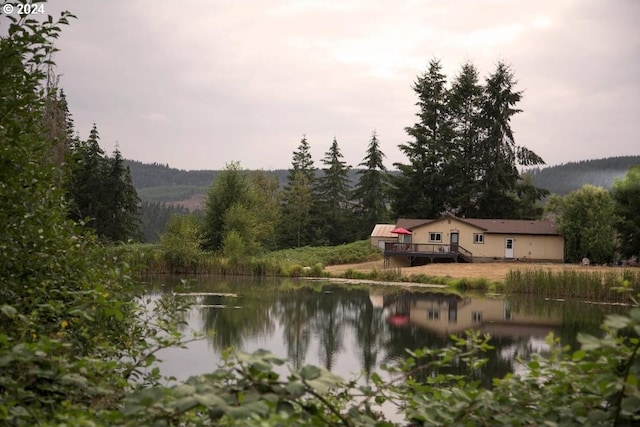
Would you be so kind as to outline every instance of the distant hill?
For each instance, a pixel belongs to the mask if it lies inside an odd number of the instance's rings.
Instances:
[[[142,201],[183,203],[192,205],[194,200],[202,200],[201,196],[212,182],[219,171],[215,170],[203,170],[187,171],[155,163],[151,164],[128,160],[134,185]],[[640,164],[640,156],[626,156],[566,163],[561,165],[529,170],[525,173],[532,176],[534,184],[538,187],[545,188],[555,194],[564,195],[583,186],[588,183],[609,189],[615,178],[624,176],[630,166]],[[281,169],[268,172],[277,176],[281,185],[285,185],[288,171]],[[349,174],[349,178],[352,184],[357,182],[357,169],[352,169]]]
[[[534,183],[537,187],[544,188],[555,194],[561,195],[565,195],[575,190],[580,188],[585,184],[590,184],[610,189],[612,184],[616,178],[620,178],[624,176],[629,168],[634,165],[640,165],[640,156],[623,156],[621,157],[612,157],[608,158],[566,163],[561,165],[529,170],[525,173],[531,175]]]

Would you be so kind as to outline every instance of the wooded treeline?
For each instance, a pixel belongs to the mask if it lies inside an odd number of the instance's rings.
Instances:
[[[559,165],[533,168],[524,170],[522,176],[530,175],[535,186],[549,190],[551,194],[565,195],[587,184],[610,189],[615,179],[623,177],[629,167],[640,163],[640,156],[622,156],[616,157],[569,162]],[[156,164],[147,164],[137,161],[125,160],[126,165],[130,168],[132,179],[140,197],[144,201],[157,202],[174,202],[182,200],[194,194],[206,194],[206,189],[220,170],[199,170],[187,171]],[[281,185],[286,182],[288,170],[284,169],[268,170],[268,173],[276,176]],[[353,188],[357,180],[359,168],[354,167],[348,171],[349,182]],[[391,167],[388,174],[394,175],[399,172]]]
[[[533,168],[525,172],[524,175],[529,175],[536,186],[548,189],[552,194],[565,195],[576,190],[587,184],[610,189],[616,178],[622,178],[630,167],[636,165],[640,164],[640,156],[619,156],[601,159],[586,160],[575,162],[570,162],[560,165],[541,168]]]

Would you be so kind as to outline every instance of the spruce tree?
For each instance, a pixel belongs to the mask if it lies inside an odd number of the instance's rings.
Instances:
[[[518,218],[525,199],[519,199],[518,190],[526,192],[528,198],[531,194],[530,189],[523,187],[518,188],[520,176],[516,165],[533,166],[545,163],[536,153],[524,147],[516,146],[510,122],[513,116],[522,111],[516,107],[522,98],[522,92],[515,90],[516,81],[510,68],[500,61],[493,73],[486,80],[481,116],[482,124],[485,134],[480,147],[482,151],[480,156],[482,180],[478,203],[478,216],[486,218]]]
[[[69,176],[67,186],[67,193],[69,201],[69,217],[74,221],[83,223],[92,229],[102,239],[114,242],[122,242],[132,239],[139,239],[139,207],[140,201],[132,181],[129,168],[125,164],[119,149],[114,150],[113,158],[106,157],[99,143],[100,137],[95,123],[86,141],[75,140],[71,147]]]
[[[129,167],[124,164],[124,160],[117,146],[113,153],[113,157],[107,159],[107,168],[104,183],[104,191],[103,196],[105,203],[104,222],[101,226],[103,236],[114,242],[125,242],[130,239],[140,240],[140,201],[132,181]]]
[[[99,144],[99,133],[95,124],[94,124],[86,141],[77,140],[72,147],[71,160],[71,174],[69,181],[70,218],[78,222],[85,222],[99,233],[103,229],[99,224],[103,223],[105,206],[103,196],[104,187],[103,179],[106,175],[106,160],[102,149]]]
[[[287,180],[282,199],[282,212],[278,234],[281,247],[299,247],[314,243],[315,231],[312,227],[312,213],[314,196],[313,191],[315,184],[315,176],[316,172],[310,151],[310,146],[305,136],[303,136],[297,150],[293,152],[292,165],[288,172]]]
[[[475,208],[479,191],[479,181],[482,177],[482,167],[479,156],[480,154],[479,145],[483,135],[480,117],[482,105],[483,88],[479,81],[478,71],[474,65],[468,62],[462,66],[460,73],[453,81],[449,100],[449,111],[453,125],[452,145],[453,157],[447,164],[446,173],[455,179],[455,189],[450,195],[453,212],[463,217],[473,217],[476,212]]]
[[[323,169],[323,175],[319,178],[317,188],[317,202],[319,206],[318,212],[322,214],[324,224],[323,229],[323,236],[330,244],[335,245],[339,243],[343,243],[349,238],[346,234],[347,218],[349,212],[347,204],[349,200],[349,191],[348,172],[350,168],[343,159],[337,140],[334,136],[330,149],[326,152],[322,162],[325,167]]]
[[[393,197],[392,207],[396,215],[427,218],[437,216],[447,209],[447,193],[452,184],[451,178],[445,174],[443,166],[451,156],[451,146],[452,126],[447,107],[449,94],[446,85],[446,77],[442,72],[442,66],[438,60],[431,60],[428,71],[415,82],[413,88],[418,96],[418,123],[405,129],[412,140],[399,145],[400,151],[408,157],[409,164],[394,163],[401,173],[393,179]]]
[[[354,201],[358,204],[357,211],[358,226],[357,238],[364,238],[368,236],[376,223],[390,220],[387,204],[387,200],[389,188],[389,176],[386,168],[383,162],[385,155],[381,150],[378,138],[374,130],[368,146],[365,158],[359,165],[363,168],[357,171],[359,177],[353,193]]]

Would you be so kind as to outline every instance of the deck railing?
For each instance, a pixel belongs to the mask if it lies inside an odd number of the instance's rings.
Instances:
[[[446,244],[434,243],[424,244],[392,242],[385,242],[385,254],[389,255],[394,254],[409,254],[413,253],[426,254],[461,254],[468,257],[472,257],[472,253],[459,245],[455,244]]]

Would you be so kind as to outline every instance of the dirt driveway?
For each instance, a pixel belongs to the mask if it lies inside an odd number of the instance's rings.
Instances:
[[[547,269],[555,271],[570,270],[607,271],[621,272],[621,269],[616,267],[584,266],[569,264],[539,263],[496,262],[494,263],[438,263],[421,266],[401,268],[401,272],[403,276],[407,276],[419,274],[424,274],[428,276],[459,278],[484,278],[489,280],[503,282],[509,270],[522,269]],[[383,270],[383,260],[375,261],[357,264],[326,266],[325,270],[333,274],[340,274],[350,269],[363,272],[368,272],[374,269]]]

